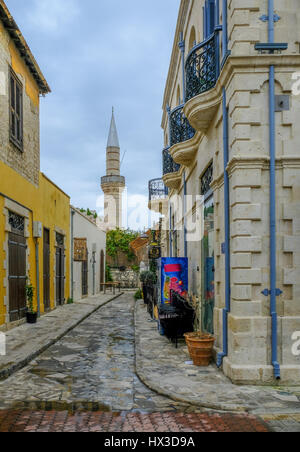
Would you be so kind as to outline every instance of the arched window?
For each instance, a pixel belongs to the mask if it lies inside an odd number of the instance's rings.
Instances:
[[[189,43],[188,48],[188,52],[190,52],[190,51],[194,46],[196,42],[196,34],[195,27],[193,26],[190,33]]]

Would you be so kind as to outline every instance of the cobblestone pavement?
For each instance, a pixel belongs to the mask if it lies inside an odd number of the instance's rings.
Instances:
[[[6,339],[6,356],[0,356],[0,379],[4,379],[11,375],[16,371],[27,365],[33,359],[65,335],[69,331],[75,327],[87,317],[106,303],[116,297],[112,294],[102,294],[95,296],[89,297],[69,305],[59,306],[53,311],[41,316],[35,325],[30,325],[26,323],[5,333]]]
[[[228,414],[206,412],[201,408],[160,395],[145,386],[137,377],[135,373],[134,304],[132,293],[127,293],[98,310],[27,366],[0,384],[0,431],[125,431],[160,431],[164,432],[197,431],[267,431],[266,424],[257,417],[243,414]],[[162,353],[156,347],[156,331],[149,340],[153,355]],[[276,419],[266,419],[280,432],[283,428],[283,424],[275,425]],[[145,330],[150,324],[149,319],[145,317]],[[168,378],[168,374],[161,374],[162,379]],[[167,347],[164,353],[170,353]]]

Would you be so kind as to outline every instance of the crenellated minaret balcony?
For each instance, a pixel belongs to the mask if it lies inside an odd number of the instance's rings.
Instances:
[[[113,184],[121,186],[125,186],[125,177],[123,176],[115,175],[111,175],[109,176],[105,176],[101,177],[101,184],[102,186],[108,184]]]

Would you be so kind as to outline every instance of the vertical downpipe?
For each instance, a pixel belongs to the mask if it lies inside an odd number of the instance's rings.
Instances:
[[[230,212],[229,179],[227,168],[229,160],[229,151],[228,128],[228,115],[226,93],[226,89],[223,87],[223,135],[224,157],[224,204],[225,226],[225,308],[223,311],[223,352],[219,353],[217,357],[217,366],[221,367],[223,360],[228,354],[228,317],[231,307],[231,280],[230,267],[231,263],[230,254]]]
[[[188,257],[187,240],[187,221],[186,217],[187,209],[187,199],[186,201],[187,194],[186,175],[184,170],[183,176],[184,188],[183,206],[184,224],[184,257],[186,258]]]
[[[274,368],[274,375],[276,379],[280,379],[281,376],[280,365],[278,361],[278,327],[277,304],[277,277],[276,273],[277,269],[276,255],[277,250],[276,239],[277,232],[276,231],[276,129],[275,106],[275,66],[271,64],[269,75],[269,101],[270,143],[270,286],[270,309],[272,321],[272,364]],[[269,22],[268,33],[269,43],[274,43],[274,0],[269,0],[268,8]]]
[[[173,246],[172,229],[172,208],[170,204],[169,214],[170,218],[169,221],[169,225],[170,231],[169,235],[170,251],[170,256],[172,259],[173,255]]]

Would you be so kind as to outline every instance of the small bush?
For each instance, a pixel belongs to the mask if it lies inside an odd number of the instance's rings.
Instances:
[[[67,303],[69,305],[74,303],[74,300],[72,298],[68,298]]]
[[[139,300],[143,298],[142,290],[140,288],[135,294],[134,296],[135,300]]]
[[[143,284],[148,285],[156,284],[157,280],[157,278],[156,274],[150,271],[145,271],[140,274],[140,280]]]

